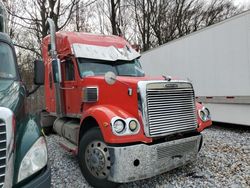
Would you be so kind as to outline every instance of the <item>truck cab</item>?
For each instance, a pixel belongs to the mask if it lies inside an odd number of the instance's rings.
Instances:
[[[44,135],[42,134],[39,117],[35,115],[30,115],[25,112],[25,100],[28,94],[28,92],[21,80],[18,70],[16,57],[14,47],[9,37],[6,33],[5,10],[3,5],[0,1],[0,187],[50,187],[50,169],[48,165],[47,148]]]
[[[66,149],[77,155],[82,172],[86,180],[94,187],[115,187],[119,183],[125,183],[154,176],[195,160],[196,156],[202,145],[202,136],[198,128],[198,122],[202,127],[211,125],[209,111],[202,106],[196,106],[194,92],[191,82],[175,79],[166,76],[148,77],[141,68],[140,61],[140,54],[134,50],[128,42],[121,37],[71,32],[55,32],[53,20],[48,20],[51,30],[50,35],[43,39],[42,47],[43,61],[35,61],[35,71],[37,84],[44,85],[45,93],[46,114],[56,119],[53,123],[53,130],[65,139],[60,144]]]

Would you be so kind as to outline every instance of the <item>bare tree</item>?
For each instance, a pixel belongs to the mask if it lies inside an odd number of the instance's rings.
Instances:
[[[117,19],[119,12],[121,8],[121,0],[110,0],[110,5],[111,9],[110,14],[110,19],[112,30],[112,34],[115,35],[121,35],[121,30],[118,23]]]
[[[233,1],[223,0],[213,0],[209,5],[204,11],[204,18],[205,26],[208,26],[226,19],[242,11],[243,10],[235,6],[232,2]]]
[[[174,7],[175,5],[173,1],[159,0],[155,0],[150,3],[152,13],[150,24],[152,28],[153,32],[153,36],[154,34],[157,39],[158,43],[158,45],[161,45],[168,41],[173,40],[176,36],[175,37],[176,31],[175,16]]]
[[[15,18],[16,22],[22,30],[26,30],[29,34],[33,36],[31,41],[24,40],[26,41],[19,40],[17,46],[26,50],[32,51],[34,53],[39,56],[41,53],[40,48],[41,40],[47,35],[48,31],[48,27],[46,23],[47,18],[52,18],[55,23],[56,31],[60,30],[66,27],[70,21],[75,10],[75,7],[79,0],[71,0],[67,3],[64,3],[60,0],[36,0],[32,1],[20,0],[20,6],[21,12],[14,12],[10,9],[7,10],[11,16]]]
[[[93,9],[95,4],[97,0],[93,0],[91,1],[78,1],[76,4],[75,12],[75,16],[73,18],[74,21],[72,22],[71,23],[74,29],[74,31],[80,32],[81,31],[87,32],[91,32],[92,27],[90,23],[93,18],[94,14],[93,13]]]
[[[152,37],[152,30],[151,25],[150,23],[152,14],[151,7],[151,1],[149,0],[132,0],[131,4],[133,5],[133,9],[135,17],[135,22],[138,27],[138,30],[141,36],[142,47],[142,51],[145,51],[149,49],[151,44],[152,44],[151,35]]]
[[[142,46],[143,51],[147,50],[152,47],[156,45],[161,45],[174,39],[178,38],[205,27],[223,20],[242,11],[242,10],[236,7],[231,1],[227,0],[214,0],[208,4],[201,0],[137,0],[133,0],[133,4],[135,15],[135,21],[138,26],[138,31],[141,35]],[[157,39],[157,43],[155,43],[155,38]]]

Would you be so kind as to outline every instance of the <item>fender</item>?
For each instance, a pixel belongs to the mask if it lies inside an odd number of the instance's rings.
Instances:
[[[148,143],[152,142],[152,139],[150,138],[145,137],[144,133],[143,132],[143,125],[141,121],[136,117],[133,116],[124,110],[118,107],[110,105],[96,105],[98,106],[93,106],[83,113],[81,121],[81,125],[85,124],[83,123],[86,118],[91,117],[95,119],[96,120],[101,131],[105,142],[107,143],[114,144],[118,144],[136,142],[141,142]],[[140,130],[138,134],[134,135],[118,136],[113,134],[112,132],[111,123],[111,119],[116,116],[120,117],[124,119],[131,117],[136,118],[137,118],[140,123]]]
[[[14,169],[14,173],[13,184],[17,183],[18,174],[20,165],[22,160],[26,154],[39,137],[43,136],[42,129],[41,130],[40,120],[37,115],[26,115],[21,121],[16,124],[17,134],[15,144],[16,144],[15,149],[15,154]],[[32,179],[33,175],[31,175],[31,176],[26,179]]]
[[[198,126],[197,131],[200,132],[204,130],[206,128],[212,125],[212,121],[210,120],[205,121],[205,122],[201,120],[200,115],[199,117],[198,111],[204,107],[203,105],[197,102],[196,103],[196,108],[197,120]]]

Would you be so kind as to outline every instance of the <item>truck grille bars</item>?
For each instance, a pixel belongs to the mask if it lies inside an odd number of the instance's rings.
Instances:
[[[191,84],[187,82],[175,82],[173,81],[169,82],[149,82],[145,83],[141,82],[138,83],[141,96],[145,100],[142,100],[143,110],[143,114],[145,130],[147,136],[151,137],[155,137],[169,135],[171,134],[195,130],[197,126],[196,112],[195,107],[195,101],[194,92]]]
[[[5,178],[5,174],[6,160],[6,125],[4,121],[0,119],[0,187],[3,187],[4,182]]]

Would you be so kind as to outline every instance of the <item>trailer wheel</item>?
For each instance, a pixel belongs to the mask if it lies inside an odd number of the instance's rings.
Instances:
[[[111,188],[116,187],[118,187],[119,184],[112,182],[107,179],[110,171],[111,165],[109,150],[108,150],[107,146],[104,141],[101,133],[99,129],[100,128],[92,128],[86,133],[82,137],[80,142],[79,155],[78,155],[80,167],[83,175],[89,184],[93,186],[98,188],[105,187]]]

